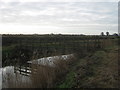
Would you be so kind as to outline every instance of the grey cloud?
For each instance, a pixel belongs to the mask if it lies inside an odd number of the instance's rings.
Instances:
[[[114,2],[113,4],[109,3],[78,3],[62,3],[54,2],[41,3],[43,2],[38,3],[34,2],[35,3],[22,3],[14,2],[12,3],[8,3],[7,6],[5,3],[4,7],[6,6],[6,8],[1,8],[0,9],[1,18],[3,18],[2,21],[8,21],[8,19],[11,19],[11,22],[17,19],[17,21],[22,20],[20,19],[28,20],[29,23],[29,20],[25,18],[28,17],[29,17],[33,19],[32,22],[35,22],[42,21],[42,19],[49,21],[49,20],[52,21],[57,20],[61,22],[62,21],[76,21],[80,20],[81,22],[81,23],[85,21],[98,22],[99,24],[99,21],[103,23],[104,23],[104,20],[102,19],[106,19],[110,17],[111,14],[109,13],[113,13],[114,9],[115,8],[111,8],[112,4],[114,7]],[[38,21],[36,21],[36,17],[38,17]],[[111,17],[113,16],[114,18],[114,15],[111,16]],[[81,20],[82,19],[84,20]]]
[[[43,24],[52,24],[54,25],[68,27],[76,25],[76,27],[81,27],[80,24],[86,24],[85,28],[86,26],[87,28],[87,24],[102,24],[100,25],[107,24],[117,24],[117,3],[111,2],[102,3],[94,2],[61,2],[30,2],[16,2],[6,3],[0,2],[0,22],[3,23],[16,23],[27,24],[31,24],[33,23],[42,25]]]

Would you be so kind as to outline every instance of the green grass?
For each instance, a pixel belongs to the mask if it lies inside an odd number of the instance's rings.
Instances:
[[[75,72],[70,72],[66,77],[66,78],[62,84],[57,87],[59,88],[70,88],[75,84],[74,81]]]

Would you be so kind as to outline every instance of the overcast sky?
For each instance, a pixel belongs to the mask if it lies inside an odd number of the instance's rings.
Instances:
[[[66,0],[61,0],[61,2],[56,1],[56,0],[49,2],[46,0],[42,1],[40,0],[0,0],[0,33],[3,34],[17,34],[15,33],[22,34],[48,34],[52,33],[73,34],[100,34],[101,32],[105,32],[109,31],[111,34],[117,32],[118,32],[118,2],[114,0],[106,0],[106,2],[101,2],[104,0],[97,0],[100,2],[94,2],[91,0],[86,0],[90,2],[88,2],[81,0],[79,1],[81,2],[71,0],[64,2]]]

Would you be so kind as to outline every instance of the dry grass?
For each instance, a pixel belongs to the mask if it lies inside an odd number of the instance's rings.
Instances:
[[[118,74],[118,48],[116,47],[117,48],[112,47],[111,49],[107,48],[107,52],[103,51],[97,51],[94,55],[90,57],[86,57],[86,58],[80,61],[80,63],[76,69],[77,70],[76,85],[75,87],[80,88],[118,88],[118,80],[119,82],[118,77],[119,77]]]

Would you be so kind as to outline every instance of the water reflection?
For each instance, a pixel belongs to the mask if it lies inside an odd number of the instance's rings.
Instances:
[[[14,86],[17,86],[15,85],[19,83],[17,82],[22,83],[28,83],[29,82],[30,84],[30,78],[26,76],[22,75],[18,73],[14,73],[14,66],[9,66],[2,68],[0,71],[1,74],[2,72],[1,76],[2,74],[2,83],[0,83],[4,89],[5,88],[12,87],[12,86],[9,86],[12,84]]]

